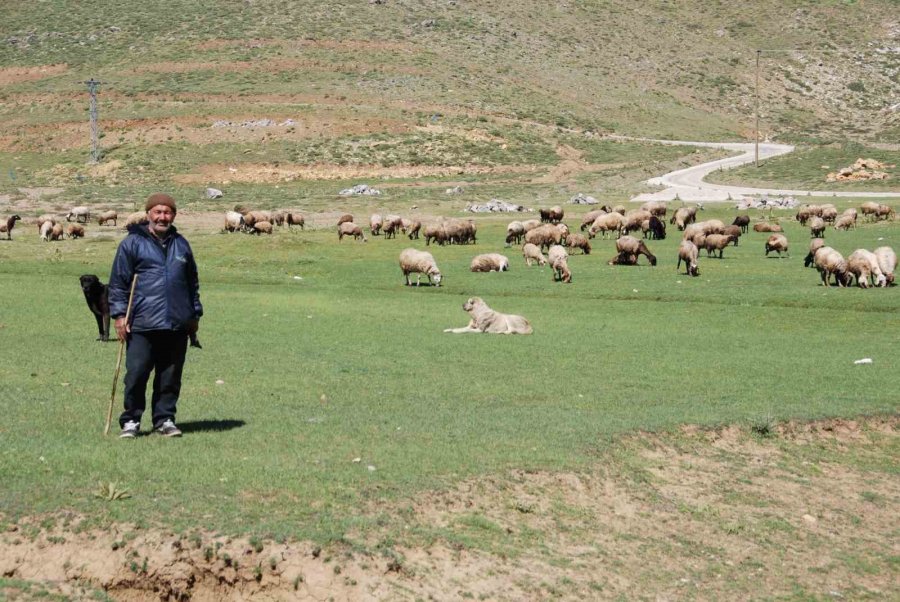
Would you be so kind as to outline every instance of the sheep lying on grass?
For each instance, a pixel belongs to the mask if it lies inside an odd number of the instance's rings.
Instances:
[[[463,309],[470,314],[471,320],[467,326],[460,328],[452,328],[444,329],[444,333],[485,333],[508,334],[531,334],[533,330],[528,320],[521,316],[497,312],[493,310],[479,297],[471,297],[463,305]]]
[[[558,245],[554,245],[550,247],[548,254],[548,261],[553,270],[553,280],[571,284],[572,277],[567,262],[568,255],[564,247]]]
[[[875,286],[882,287],[887,285],[887,280],[880,267],[877,256],[872,252],[865,249],[857,249],[847,258],[847,268],[850,274],[856,277],[857,285],[862,288],[868,288],[870,284],[870,279]]]
[[[9,217],[2,223],[0,223],[0,234],[5,232],[7,236],[7,240],[11,240],[11,233],[16,223],[21,220],[20,216],[16,214]]]
[[[694,277],[699,276],[699,272],[697,260],[699,251],[696,245],[689,240],[682,240],[679,246],[678,253],[678,262],[675,269],[678,270],[682,261],[686,263],[686,273]]]
[[[356,240],[360,240],[367,243],[367,239],[359,226],[352,222],[341,222],[338,226],[338,231],[339,241],[341,241],[344,236],[352,236]]]
[[[530,243],[526,243],[523,247],[523,256],[527,265],[530,267],[534,262],[537,262],[539,266],[543,266],[547,264],[547,258],[542,253],[539,247]]]
[[[833,274],[836,285],[840,287],[849,286],[852,281],[852,277],[848,270],[848,264],[841,254],[831,247],[827,246],[823,246],[816,250],[814,257],[814,265],[819,272],[823,286],[828,286],[829,279]]]
[[[804,266],[809,267],[813,265],[814,260],[816,252],[821,248],[825,246],[825,241],[821,238],[814,238],[810,243],[809,247],[809,251],[808,255],[804,258]]]
[[[500,272],[509,270],[509,261],[507,257],[503,255],[495,253],[476,255],[471,261],[470,268],[470,272]]]
[[[399,262],[407,286],[411,285],[409,277],[411,273],[416,273],[416,286],[420,286],[420,279],[422,273],[428,277],[429,283],[439,287],[442,280],[442,276],[437,266],[433,256],[429,253],[411,248],[407,248],[400,253]]]
[[[767,222],[761,222],[754,224],[753,229],[755,232],[768,233],[779,232],[783,232],[783,228],[777,224],[771,224]]]
[[[886,279],[886,284],[890,285],[894,285],[894,274],[897,264],[897,258],[896,254],[891,247],[885,246],[875,249],[874,252],[879,266]]]
[[[767,240],[765,244],[765,253],[767,257],[771,251],[777,252],[779,257],[781,257],[782,252],[788,253],[788,239],[782,234],[772,234]]]

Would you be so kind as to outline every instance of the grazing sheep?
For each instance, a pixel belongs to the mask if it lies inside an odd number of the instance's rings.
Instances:
[[[473,220],[452,220],[452,228],[448,231],[450,242],[460,244],[477,243],[477,227]]]
[[[657,264],[657,259],[649,250],[643,241],[630,236],[623,236],[616,240],[616,248],[618,253],[613,259],[609,261],[609,265],[637,265],[637,260],[639,255],[645,255],[653,267]]]
[[[531,243],[526,243],[523,247],[523,256],[527,265],[529,267],[536,261],[540,267],[547,264],[547,258],[542,254],[541,250],[538,246]]]
[[[808,255],[804,258],[804,266],[809,267],[813,265],[814,260],[816,252],[821,248],[825,246],[825,241],[821,238],[814,238],[810,243],[809,247],[809,251]]]
[[[421,222],[417,220],[403,218],[401,226],[401,231],[405,233],[410,240],[419,239],[419,234],[421,227]]]
[[[90,212],[88,207],[84,206],[79,206],[77,207],[73,207],[68,213],[66,217],[66,221],[71,221],[74,219],[76,222],[85,223],[90,219]]]
[[[353,216],[350,214],[343,214],[338,218],[337,225],[339,226],[343,223],[349,222],[353,223]]]
[[[847,265],[849,273],[856,277],[858,286],[862,288],[868,288],[870,283],[870,278],[875,286],[882,287],[887,285],[887,280],[880,267],[877,256],[872,252],[865,249],[857,249],[847,258]]]
[[[522,222],[522,224],[526,232],[531,230],[542,225],[541,221],[537,219],[532,219],[530,220],[526,220]]]
[[[124,224],[123,228],[127,229],[129,226],[147,223],[147,215],[145,211],[138,211],[132,213],[127,216]]]
[[[583,215],[580,230],[584,231],[590,227],[594,222],[597,218],[608,213],[609,212],[602,209],[590,211]]]
[[[21,220],[20,216],[16,214],[9,217],[2,223],[0,223],[0,233],[6,232],[7,236],[7,240],[11,240],[11,233],[17,221]]]
[[[83,226],[79,224],[70,224],[66,229],[65,234],[70,238],[83,238],[85,235],[85,230]]]
[[[242,217],[244,221],[245,228],[248,232],[251,231],[257,220],[255,213],[247,211],[242,211]]]
[[[386,215],[383,221],[382,229],[385,239],[392,238],[396,238],[396,232],[402,228],[402,218],[398,215],[392,215]]]
[[[582,253],[586,255],[590,253],[592,249],[591,245],[587,237],[579,233],[569,233],[566,237],[565,242],[565,246],[570,249],[574,249],[576,248],[581,249]]]
[[[749,215],[743,214],[735,217],[734,222],[733,220],[732,225],[740,227],[742,233],[747,233],[749,229],[750,218]]]
[[[840,216],[835,220],[834,225],[835,230],[848,230],[855,227],[856,223],[856,219],[850,215],[845,214]]]
[[[548,254],[548,260],[553,272],[553,281],[567,283],[571,283],[572,277],[567,262],[568,255],[564,247],[558,245],[554,245],[550,247]]]
[[[649,220],[652,216],[648,211],[640,210],[634,210],[626,213],[623,220],[622,231],[625,234],[636,231],[640,229],[644,221]]]
[[[686,265],[687,274],[694,277],[699,276],[699,272],[697,260],[699,251],[697,246],[689,240],[682,240],[678,249],[678,262],[675,269],[678,270],[682,261],[684,261]]]
[[[508,224],[507,229],[506,244],[509,246],[514,243],[520,245],[525,234],[525,228],[521,221],[513,221]]]
[[[863,214],[864,218],[869,218],[876,219],[876,215],[878,211],[879,205],[878,203],[872,201],[868,201],[863,203],[860,207],[860,212]]]
[[[63,239],[64,235],[64,230],[62,224],[57,224],[52,227],[49,236],[49,240],[54,241],[58,241]]]
[[[894,285],[894,274],[897,264],[897,258],[896,254],[891,247],[885,246],[874,249],[874,252],[880,268],[885,277],[887,285]]]
[[[617,205],[613,207],[612,208],[612,212],[618,213],[623,216],[627,213],[626,207],[623,205]]]
[[[722,234],[726,226],[721,220],[715,219],[712,219],[701,222],[696,223],[705,235],[716,234]]]
[[[801,225],[805,226],[807,222],[813,215],[808,205],[799,207],[797,212],[795,218]]]
[[[814,216],[809,219],[808,223],[812,237],[824,237],[824,232],[826,228],[826,222],[822,218],[817,216]]]
[[[852,282],[852,276],[849,272],[847,262],[840,253],[831,247],[827,246],[823,246],[816,250],[814,257],[814,265],[819,272],[823,286],[827,286],[830,276],[834,276],[835,284],[840,287],[849,286]]]
[[[255,235],[266,234],[271,235],[273,232],[273,225],[271,222],[262,220],[264,221],[256,221],[252,227],[250,231],[251,234],[257,234]]]
[[[783,228],[777,224],[771,224],[767,222],[761,222],[754,224],[753,229],[755,232],[768,233],[779,232],[783,232]]]
[[[443,329],[447,333],[485,333],[508,334],[530,334],[534,331],[527,319],[518,315],[500,313],[493,310],[479,297],[471,297],[463,305],[463,309],[470,314],[471,320],[467,326],[460,328],[453,328]]]
[[[855,221],[856,223],[858,217],[858,213],[857,209],[851,207],[844,210],[841,215],[846,216],[851,216],[855,224]]]
[[[496,253],[476,255],[472,260],[470,266],[470,272],[500,272],[509,270],[509,260],[506,256]]]
[[[244,212],[243,214],[246,225],[251,228],[258,222],[266,222],[273,223],[272,215],[271,211],[259,210],[258,210]]]
[[[117,219],[118,215],[116,210],[110,210],[102,213],[97,217],[98,221],[98,225],[105,225],[112,220],[113,226],[117,226]]]
[[[623,216],[615,211],[598,217],[591,226],[589,230],[589,237],[593,239],[597,232],[602,232],[603,238],[607,238],[609,232],[613,232],[620,233],[623,223]]]
[[[51,225],[55,225],[57,222],[56,218],[51,214],[43,214],[36,219],[36,225],[39,232],[44,222],[51,222]]]
[[[541,222],[557,223],[561,222],[564,217],[564,210],[558,205],[545,210],[544,208],[539,210]]]
[[[442,246],[447,243],[448,240],[446,230],[443,222],[435,222],[425,225],[423,233],[427,247],[433,241]]]
[[[884,204],[880,204],[875,212],[875,216],[876,220],[880,220],[885,219],[889,220],[893,219],[894,214],[894,210],[889,206]]]
[[[645,238],[649,238],[652,240],[661,240],[665,239],[666,233],[665,223],[653,214],[649,219],[644,221],[641,225],[642,230]]]
[[[838,216],[837,209],[832,206],[822,207],[821,215],[819,217],[824,221],[833,223]]]
[[[740,226],[736,225],[729,225],[724,228],[722,234],[729,235],[734,237],[734,247],[738,246],[739,239],[742,233]]]
[[[648,201],[643,204],[640,209],[647,211],[652,215],[658,217],[665,218],[667,211],[667,203],[664,201]]]
[[[40,228],[40,239],[43,241],[49,241],[52,231],[56,224],[48,221],[43,223]]]
[[[676,226],[679,231],[684,230],[686,226],[696,221],[696,214],[699,208],[700,207],[681,207],[676,210],[670,220],[670,224],[676,225]]]
[[[782,234],[772,234],[767,240],[765,244],[765,252],[766,256],[773,251],[777,252],[779,257],[781,257],[782,252],[788,253],[788,239]]]
[[[272,222],[275,226],[283,227],[286,220],[286,212],[279,210],[271,212],[271,216]]]
[[[718,258],[723,258],[723,252],[725,247],[731,242],[735,240],[733,236],[721,234],[711,234],[705,237],[704,246],[707,252],[707,257],[715,256],[715,250],[719,253]]]
[[[344,236],[353,236],[354,240],[360,240],[363,242],[367,242],[367,240],[359,226],[352,222],[343,222],[338,225],[339,242],[343,239]]]
[[[234,232],[242,230],[245,228],[245,224],[244,217],[241,213],[233,211],[226,211],[224,226],[223,230],[227,232]]]
[[[563,236],[562,232],[557,225],[550,224],[546,224],[525,233],[524,239],[526,243],[530,243],[538,246],[542,249],[561,244]]]
[[[305,225],[305,220],[304,216],[300,213],[296,212],[287,212],[285,220],[290,230],[293,225],[299,225],[302,231]]]
[[[420,286],[420,280],[421,274],[425,274],[429,278],[429,283],[439,287],[442,280],[442,276],[437,266],[433,256],[427,252],[417,250],[413,248],[407,248],[400,253],[399,262],[407,286],[411,285],[409,278],[409,274],[416,273],[416,286]]]

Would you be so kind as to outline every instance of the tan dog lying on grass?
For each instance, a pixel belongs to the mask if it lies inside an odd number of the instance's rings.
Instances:
[[[466,327],[445,329],[444,332],[455,333],[487,333],[510,334],[531,334],[533,330],[529,322],[522,316],[500,313],[493,310],[479,297],[474,297],[468,299],[463,305],[463,309],[471,315],[472,319]]]

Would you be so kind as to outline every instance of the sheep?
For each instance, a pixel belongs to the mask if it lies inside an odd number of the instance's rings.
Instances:
[[[128,215],[125,221],[123,228],[128,229],[129,226],[142,224],[148,221],[146,211],[138,211],[132,213]]]
[[[739,239],[742,233],[740,226],[731,224],[727,226],[723,229],[722,234],[729,235],[733,237],[734,247],[738,246]]]
[[[559,205],[546,209],[541,209],[539,210],[541,222],[558,223],[564,218],[564,211]]]
[[[652,267],[657,264],[657,259],[649,250],[643,241],[627,235],[619,238],[616,242],[616,247],[618,254],[613,259],[609,261],[609,265],[615,265],[619,264],[626,265],[637,265],[637,260],[639,255],[646,255]]]
[[[732,225],[740,227],[742,233],[747,233],[749,229],[750,218],[749,215],[743,214],[735,217],[734,222],[733,220]]]
[[[353,236],[354,240],[360,240],[363,242],[367,242],[367,240],[359,226],[352,222],[343,222],[338,225],[338,231],[339,241],[341,241],[345,235],[348,236]]]
[[[598,217],[591,226],[589,230],[589,237],[593,239],[597,232],[602,232],[604,238],[607,238],[608,233],[614,231],[618,233],[621,229],[623,216],[615,211]]]
[[[36,224],[38,231],[40,231],[42,224],[48,221],[51,222],[51,225],[55,225],[57,222],[56,218],[51,214],[43,214],[36,219]]]
[[[670,224],[675,225],[679,231],[684,230],[686,226],[696,221],[696,214],[699,208],[697,207],[681,207],[676,210],[670,220]]]
[[[877,256],[872,252],[865,249],[857,249],[848,257],[847,262],[848,272],[856,277],[858,286],[862,288],[869,288],[870,277],[875,286],[883,287],[887,285],[887,280],[880,267]]]
[[[861,204],[860,211],[865,218],[877,219],[877,215],[879,207],[878,203],[872,201],[868,201]]]
[[[552,245],[548,252],[548,259],[549,263],[552,268],[552,275],[553,281],[558,282],[571,283],[572,277],[567,262],[568,255],[565,249],[559,245]]]
[[[642,210],[634,210],[626,213],[624,217],[622,228],[622,232],[626,234],[641,229],[641,225],[643,221],[648,220],[653,216],[650,212]]]
[[[98,225],[105,225],[112,220],[114,228],[117,225],[117,219],[118,215],[116,210],[110,210],[102,213],[97,217]]]
[[[547,224],[526,232],[524,239],[526,243],[534,244],[540,247],[541,249],[548,248],[554,245],[559,245],[562,241],[562,231],[555,225]]]
[[[694,223],[686,226],[683,232],[682,240],[689,240],[695,244],[699,248],[703,248],[705,244],[706,235],[704,231],[704,227],[702,223]]]
[[[531,243],[526,243],[522,248],[524,258],[527,266],[531,266],[536,261],[540,267],[547,264],[547,258],[542,253],[539,247]]]
[[[399,216],[388,216],[384,221],[382,225],[381,231],[385,239],[396,238],[396,233],[401,224]],[[398,219],[391,219],[395,217]]]
[[[457,244],[468,244],[470,241],[473,245],[477,243],[477,226],[472,219],[459,222],[459,228],[456,232],[456,240]],[[451,241],[453,241],[453,237],[451,235]]]
[[[886,279],[886,284],[893,286],[895,281],[894,274],[897,264],[897,258],[896,254],[891,247],[885,246],[874,249],[874,252],[879,266]]]
[[[491,272],[495,271],[500,272],[509,270],[509,260],[506,256],[496,253],[489,253],[475,256],[470,263],[470,272]]]
[[[835,230],[848,230],[855,227],[856,221],[853,216],[845,214],[840,216],[835,220],[834,225]]]
[[[426,246],[430,245],[430,242],[433,241],[442,246],[447,243],[447,236],[445,227],[443,222],[436,222],[425,225],[423,234],[425,238]]]
[[[271,216],[272,222],[275,226],[283,227],[286,220],[286,213],[280,210],[276,210],[271,212]]]
[[[66,229],[65,234],[70,238],[83,238],[85,235],[85,230],[83,226],[79,224],[70,224]]]
[[[813,262],[820,274],[822,286],[828,286],[829,276],[834,275],[835,284],[840,287],[849,286],[852,281],[852,276],[848,271],[848,264],[841,254],[831,247],[827,246],[823,246],[815,251]]]
[[[528,220],[521,222],[526,232],[527,232],[533,229],[542,225],[541,221],[537,219]]]
[[[665,218],[667,211],[667,203],[664,201],[649,201],[641,205],[640,209],[650,212],[653,216]]]
[[[711,234],[705,237],[704,247],[707,252],[707,257],[714,256],[714,252],[718,250],[719,254],[718,256],[721,260],[723,256],[723,250],[729,243],[734,241],[734,237],[730,235],[718,234]]]
[[[43,223],[40,228],[40,239],[43,241],[49,241],[50,239],[51,233],[56,224],[48,221]]]
[[[824,221],[833,223],[836,219],[838,215],[836,207],[830,206],[826,206],[828,207],[823,207],[820,218]]]
[[[813,265],[814,260],[816,252],[821,248],[825,246],[825,241],[821,238],[814,238],[810,243],[809,248],[809,252],[804,260],[804,266],[809,267]]]
[[[7,236],[7,240],[11,240],[11,233],[17,221],[21,221],[21,217],[16,214],[9,217],[2,223],[0,223],[0,233],[6,232]]]
[[[609,213],[602,209],[586,212],[582,218],[580,230],[584,231],[590,227],[599,216]]]
[[[712,219],[696,223],[701,227],[702,231],[705,235],[724,233],[725,225],[721,220],[715,219]]]
[[[765,244],[765,252],[766,256],[773,251],[777,252],[779,257],[781,257],[782,252],[788,253],[788,239],[782,234],[772,234],[767,240]]]
[[[582,250],[582,254],[590,254],[592,247],[587,237],[579,233],[569,233],[566,237],[565,242],[565,246],[570,249],[578,248]]]
[[[255,222],[250,231],[251,234],[259,235],[264,233],[270,235],[273,233],[273,223],[264,220]]]
[[[90,211],[88,207],[84,206],[79,206],[71,208],[66,217],[66,221],[72,221],[73,219],[77,222],[86,223],[90,218]]]
[[[814,216],[809,219],[808,223],[812,237],[824,237],[824,233],[826,226],[826,222],[822,218],[817,216]]]
[[[796,213],[795,218],[801,225],[805,226],[808,221],[812,215],[809,206],[801,206]]]
[[[233,232],[243,230],[245,227],[244,217],[241,213],[233,211],[226,211],[223,231],[228,232]]]
[[[694,277],[699,276],[699,272],[697,260],[699,251],[697,246],[689,240],[683,240],[680,244],[678,250],[678,262],[675,269],[678,270],[682,261],[686,263],[686,273]]]
[[[626,207],[623,205],[617,205],[613,207],[611,212],[620,213],[623,217],[627,212]]]
[[[64,230],[62,224],[57,224],[52,227],[49,236],[49,240],[54,241],[58,241],[63,239],[64,235]]]
[[[243,213],[246,225],[252,228],[256,223],[264,221],[266,222],[273,223],[272,212],[263,210],[254,210],[245,212]]]
[[[417,220],[403,218],[401,226],[401,231],[405,233],[410,240],[419,239],[419,234],[421,227],[421,222]]]
[[[851,207],[844,210],[841,215],[844,216],[851,216],[854,223],[858,220],[858,213],[857,209]]]
[[[429,283],[435,286],[441,286],[442,276],[437,266],[433,256],[429,253],[424,251],[419,251],[413,248],[406,248],[400,253],[399,260],[400,267],[406,282],[406,286],[411,286],[409,274],[416,273],[416,287],[420,286],[420,280],[421,274],[425,274],[429,278]]]
[[[767,222],[761,222],[754,224],[753,229],[755,232],[768,233],[779,232],[783,232],[783,228],[777,224],[771,224]]]
[[[347,222],[351,222],[351,224],[354,220],[352,214],[344,214],[339,217],[337,222],[337,226],[339,226],[343,223]]]
[[[506,245],[509,246],[514,243],[517,244],[521,244],[525,231],[524,225],[519,221],[513,221],[508,224],[507,228]]]
[[[290,230],[293,225],[299,225],[302,231],[304,229],[305,223],[305,218],[301,213],[297,212],[287,212],[285,220]]]
[[[880,220],[885,219],[889,220],[893,219],[894,214],[894,210],[889,206],[884,204],[880,204],[877,209],[875,215],[876,220]]]
[[[649,238],[653,240],[661,240],[665,239],[666,233],[665,223],[653,214],[649,219],[644,221],[641,225],[641,228],[644,234],[644,238]]]
[[[252,230],[252,228],[255,224],[257,220],[256,214],[252,212],[246,211],[241,211],[244,222],[245,228],[248,231]]]

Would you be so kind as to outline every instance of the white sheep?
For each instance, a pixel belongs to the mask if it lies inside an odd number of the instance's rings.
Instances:
[[[509,259],[504,255],[496,253],[489,253],[475,256],[472,260],[470,266],[470,271],[475,272],[491,272],[495,271],[500,272],[509,270]]]
[[[352,222],[343,222],[339,224],[338,229],[339,241],[343,239],[344,236],[352,236],[356,240],[360,240],[363,242],[368,242],[360,227],[356,224]]]
[[[378,236],[381,230],[384,225],[384,220],[382,214],[375,213],[370,216],[370,234],[373,236]]]
[[[865,249],[857,249],[847,258],[847,266],[849,273],[856,277],[858,286],[862,288],[868,288],[870,277],[875,286],[883,287],[887,285],[887,280],[880,267],[877,256],[872,252]]]
[[[421,274],[425,274],[433,285],[439,286],[442,280],[442,276],[433,257],[430,253],[423,251],[419,251],[413,248],[407,248],[400,253],[399,262],[407,286],[411,286],[409,274],[416,273],[416,286],[420,286],[420,280]]]
[[[823,246],[816,250],[813,261],[816,268],[819,271],[823,286],[828,286],[829,276],[834,275],[836,285],[840,287],[849,286],[852,281],[852,277],[848,270],[848,264],[841,254],[831,247],[827,246]]]
[[[66,217],[67,222],[73,219],[77,222],[87,223],[90,218],[90,209],[86,206],[79,206],[71,208]]]
[[[42,223],[40,227],[40,239],[43,241],[49,241],[50,239],[51,233],[55,225],[52,221],[47,221]]]
[[[880,268],[886,279],[886,285],[894,285],[894,274],[897,264],[897,258],[896,254],[892,248],[887,246],[883,246],[875,249],[874,251]]]
[[[241,213],[233,211],[226,211],[225,216],[224,231],[233,232],[244,229],[245,225],[244,217]]]
[[[699,251],[697,246],[691,240],[682,240],[679,246],[678,253],[678,262],[675,269],[678,270],[682,261],[686,263],[686,273],[691,276],[699,276],[699,272],[697,260]]]
[[[547,258],[542,253],[540,249],[537,245],[530,243],[526,243],[523,247],[523,256],[526,263],[529,267],[536,261],[540,267],[547,264]]]
[[[553,280],[570,283],[572,278],[567,262],[568,254],[564,247],[558,245],[554,245],[550,247],[548,254],[548,260],[553,270]]]

